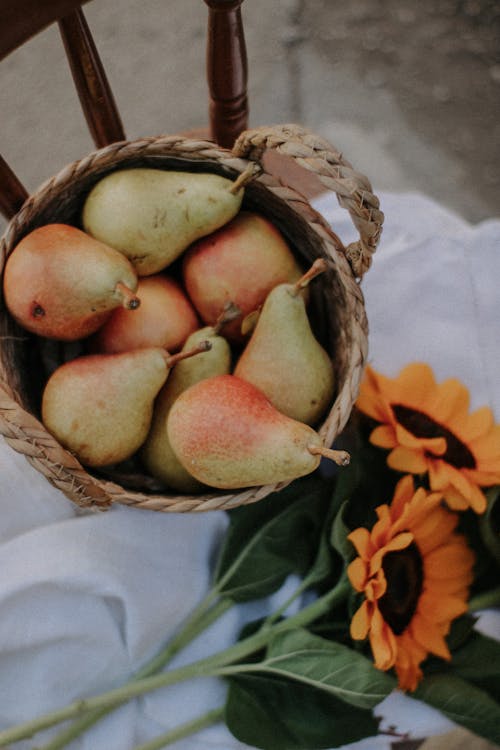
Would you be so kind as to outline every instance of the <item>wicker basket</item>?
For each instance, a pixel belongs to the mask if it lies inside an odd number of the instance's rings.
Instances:
[[[367,352],[367,326],[363,298],[357,281],[369,266],[379,238],[383,217],[368,180],[353,169],[329,143],[296,126],[279,126],[247,131],[241,135],[232,151],[219,148],[209,142],[173,136],[165,136],[112,144],[70,165],[45,183],[31,196],[9,224],[0,244],[0,269],[2,273],[7,257],[22,237],[38,226],[55,221],[79,225],[79,216],[85,196],[96,181],[114,169],[136,166],[211,172],[234,178],[254,162],[261,166],[260,174],[245,188],[244,207],[261,213],[273,221],[285,236],[304,266],[320,255],[328,260],[329,270],[312,285],[311,312],[316,334],[334,360],[338,385],[335,399],[319,431],[326,445],[330,445],[345,425],[357,394]],[[286,484],[284,483],[228,492],[218,491],[208,495],[186,496],[168,494],[150,478],[122,470],[105,474],[87,470],[49,434],[39,420],[41,393],[47,377],[47,351],[61,360],[74,355],[69,346],[43,340],[20,329],[6,310],[2,300],[0,312],[0,432],[13,449],[25,455],[29,462],[72,501],[82,507],[105,509],[116,503],[154,510],[180,512],[226,509],[257,501]],[[315,212],[304,197],[268,174],[261,165],[263,154],[270,149],[285,154],[316,175],[326,188],[336,192],[340,204],[348,210],[361,238],[346,249],[322,217]]]

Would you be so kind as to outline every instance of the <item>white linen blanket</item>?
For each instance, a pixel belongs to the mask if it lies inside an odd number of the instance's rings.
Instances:
[[[0,438],[0,728],[5,728],[82,697],[102,692],[119,684],[151,657],[202,597],[208,587],[211,565],[228,520],[223,512],[179,515],[117,507],[106,513],[82,514]],[[387,216],[380,246],[363,284],[370,326],[370,364],[390,377],[408,362],[419,360],[431,364],[438,379],[457,376],[470,388],[472,408],[488,404],[500,421],[500,337],[499,332],[500,220],[492,219],[474,227],[423,196],[381,194],[381,208]],[[203,679],[158,691],[124,706],[71,745],[72,750],[126,750],[223,702],[224,684],[214,679]],[[445,731],[453,725],[434,711],[397,693],[380,706],[385,726],[392,724],[419,737]],[[243,621],[266,611],[269,601],[232,610],[174,661],[177,666],[232,643]],[[243,748],[221,725],[174,744],[175,750],[230,749]],[[338,206],[334,195],[322,195],[315,204],[345,242],[356,238],[348,214]],[[350,746],[362,749],[389,748],[391,738],[379,736]],[[481,622],[487,631],[500,638],[500,620],[489,612]],[[25,749],[41,744],[39,738],[14,746]],[[276,602],[285,596],[283,590],[273,598]]]

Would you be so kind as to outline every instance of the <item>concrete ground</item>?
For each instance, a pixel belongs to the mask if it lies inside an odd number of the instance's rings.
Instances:
[[[474,221],[500,214],[500,172],[498,165],[500,138],[500,4],[495,0],[358,0],[354,4],[319,0],[245,0],[242,6],[249,62],[250,125],[299,122],[330,139],[360,171],[368,174],[376,190],[420,190]],[[190,129],[206,123],[205,47],[206,7],[202,0],[120,0],[95,0],[87,4],[85,11],[109,76],[129,137]],[[29,189],[92,148],[78,104],[56,27],[50,28],[0,63],[1,152]]]
[[[473,222],[500,215],[500,172],[498,168],[500,137],[500,4],[495,0],[358,0],[347,4],[326,0],[246,0],[242,7],[249,62],[250,125],[298,122],[327,137],[356,167],[370,177],[375,190],[417,190],[431,196]],[[206,125],[207,101],[205,78],[205,34],[207,10],[202,0],[93,0],[84,9],[106,68],[129,138],[179,131]],[[93,148],[84,123],[56,28],[48,29],[0,63],[0,151],[29,190]],[[460,730],[446,737],[429,739],[423,746],[429,750],[448,748],[485,749],[488,745]]]

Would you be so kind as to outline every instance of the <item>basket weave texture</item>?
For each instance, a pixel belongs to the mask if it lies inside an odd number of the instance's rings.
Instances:
[[[328,261],[328,270],[311,287],[311,315],[315,332],[333,359],[336,371],[337,389],[334,402],[318,430],[326,446],[330,445],[346,424],[356,398],[367,354],[367,321],[359,280],[369,267],[380,236],[383,218],[378,201],[367,178],[356,171],[329,143],[298,126],[288,125],[249,130],[241,135],[231,151],[214,146],[211,142],[174,136],[159,136],[128,142],[117,142],[69,165],[42,185],[26,202],[9,224],[0,242],[0,275],[10,253],[24,236],[37,227],[52,222],[63,222],[80,226],[80,212],[86,196],[94,184],[106,174],[117,169],[141,166],[217,173],[233,179],[254,164],[259,174],[245,188],[244,208],[262,213],[279,228],[304,266],[321,256]],[[229,492],[216,490],[210,494],[188,496],[169,493],[147,478],[111,472],[107,475],[91,473],[46,430],[39,418],[40,399],[46,376],[43,369],[43,351],[49,344],[19,328],[6,310],[2,297],[0,306],[0,432],[11,447],[24,455],[30,463],[73,502],[84,508],[105,509],[116,503],[157,511],[194,512],[232,508],[257,501],[288,484],[282,483]],[[314,173],[324,186],[335,193],[341,206],[347,208],[360,239],[345,248],[326,222],[297,190],[281,183],[263,168],[262,160],[267,150],[274,150],[295,160],[298,165]],[[59,344],[61,361],[71,355]]]

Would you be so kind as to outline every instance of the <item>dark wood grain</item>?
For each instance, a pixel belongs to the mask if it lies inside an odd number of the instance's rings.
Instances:
[[[124,140],[125,136],[119,113],[107,78],[89,28],[82,10],[79,8],[59,20],[59,27],[77,91],[91,136],[98,148],[105,146],[116,141]]]
[[[52,0],[48,3],[44,0],[0,0],[0,59],[4,58],[11,52],[42,30],[64,15],[66,15],[89,0]]]
[[[0,155],[0,212],[8,221],[18,211],[28,196],[27,192],[13,171]]]
[[[247,57],[241,13],[242,0],[204,0],[209,8],[207,46],[207,76],[210,98],[209,112],[211,139],[223,147],[231,147],[237,136],[248,127],[247,74]]]

